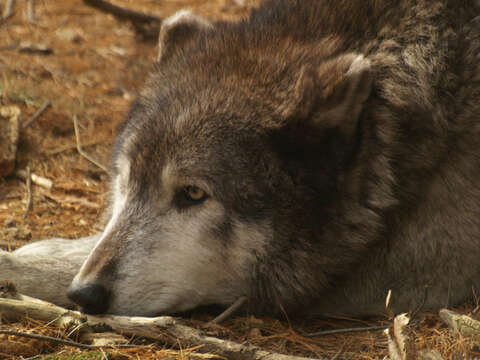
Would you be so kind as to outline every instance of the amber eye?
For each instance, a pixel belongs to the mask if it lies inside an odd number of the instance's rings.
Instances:
[[[196,186],[188,186],[184,188],[185,192],[185,196],[189,199],[188,200],[195,202],[199,202],[205,199],[207,196],[206,192],[200,188]]]

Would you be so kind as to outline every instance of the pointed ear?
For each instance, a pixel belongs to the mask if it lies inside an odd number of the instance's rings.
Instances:
[[[213,27],[213,24],[207,20],[194,14],[190,11],[186,10],[182,10],[163,21],[160,31],[159,36],[157,61],[160,61],[164,59],[172,52],[175,47],[181,46],[186,42],[193,38],[197,32],[203,29],[208,29]]]
[[[371,85],[372,81],[369,60],[358,54],[348,54],[335,58],[323,63],[317,68],[306,67],[302,68],[296,82],[293,99],[284,113],[288,117],[295,117],[308,121],[310,126],[318,128],[338,128],[343,133],[348,136],[352,135],[364,105],[371,92]]]

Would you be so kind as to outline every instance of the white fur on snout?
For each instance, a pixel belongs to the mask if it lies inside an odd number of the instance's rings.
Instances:
[[[202,209],[194,209],[183,213],[172,209],[156,220],[160,231],[152,232],[147,229],[133,229],[134,239],[129,239],[129,252],[133,255],[122,259],[117,263],[118,281],[113,281],[112,300],[109,310],[115,313],[134,313],[138,315],[151,315],[181,311],[200,305],[214,302],[217,296],[223,297],[220,302],[230,303],[233,295],[229,289],[229,283],[237,283],[236,274],[228,269],[217,240],[211,238],[208,230],[210,225],[217,223],[223,216],[223,208],[217,203],[204,204]]]
[[[124,210],[126,203],[127,197],[127,193],[121,191],[121,181],[125,178],[121,178],[121,175],[118,175],[113,182],[112,190],[113,198],[112,215],[98,241],[90,253],[87,259],[83,264],[80,270],[73,280],[72,287],[80,284],[84,281],[83,276],[84,276],[83,271],[87,263],[101,243],[104,241],[114,228],[121,214]],[[128,162],[120,164],[124,167],[129,166]],[[128,174],[129,170],[123,170],[123,175]]]
[[[182,212],[172,209],[156,220],[161,231],[151,232],[147,229],[135,229],[135,238],[129,240],[129,256],[117,263],[118,280],[113,282],[112,297],[109,312],[120,314],[133,314],[147,316],[184,311],[201,305],[216,304],[228,305],[247,292],[250,270],[254,259],[252,249],[261,254],[269,232],[268,227],[261,225],[246,225],[232,219],[233,229],[228,239],[220,238],[214,235],[213,228],[225,219],[225,210],[220,203],[210,199],[198,207]]]

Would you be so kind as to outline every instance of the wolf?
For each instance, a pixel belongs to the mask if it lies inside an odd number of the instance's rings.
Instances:
[[[19,290],[63,304],[77,303],[85,312],[151,316],[180,312],[211,303],[227,306],[243,295],[248,298],[247,311],[260,313],[372,315],[384,312],[386,294],[391,291],[390,307],[393,312],[454,306],[473,298],[480,285],[480,50],[480,10],[476,1],[404,0],[266,0],[247,19],[234,23],[208,21],[185,10],[162,22],[156,68],[135,100],[116,138],[112,154],[109,219],[102,234],[76,241],[54,240],[35,243],[0,257],[0,271],[18,283]]]

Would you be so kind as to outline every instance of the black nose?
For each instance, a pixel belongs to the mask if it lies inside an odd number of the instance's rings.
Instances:
[[[80,306],[81,306],[83,312],[90,314],[98,314],[105,313],[109,305],[109,293],[105,287],[98,284],[88,283],[82,286],[74,285],[70,286],[67,292],[67,296],[74,302]]]

